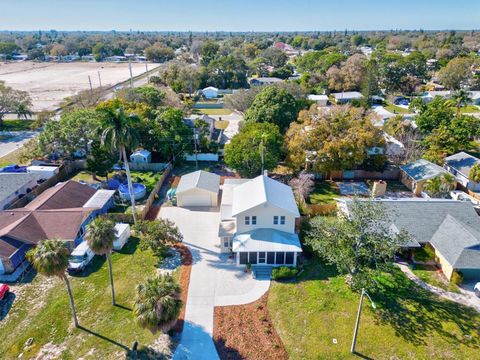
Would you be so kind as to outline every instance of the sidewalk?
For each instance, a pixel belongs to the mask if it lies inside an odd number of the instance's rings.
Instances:
[[[424,289],[429,291],[445,299],[464,305],[475,308],[476,310],[480,312],[480,298],[476,297],[473,293],[471,294],[467,291],[460,289],[461,293],[453,293],[436,287],[426,283],[417,277],[411,270],[407,265],[400,263],[395,263],[407,277],[414,282]]]

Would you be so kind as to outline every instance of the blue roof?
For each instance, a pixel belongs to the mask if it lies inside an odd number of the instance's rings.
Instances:
[[[421,181],[431,179],[443,174],[449,173],[446,170],[439,166],[424,159],[419,160],[400,167],[400,169],[404,172],[411,178],[415,181]]]

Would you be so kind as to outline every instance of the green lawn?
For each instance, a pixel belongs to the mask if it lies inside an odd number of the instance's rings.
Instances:
[[[457,285],[450,283],[446,277],[441,273],[440,274],[438,270],[435,266],[431,266],[419,264],[415,264],[413,269],[413,273],[426,283],[444,290],[458,293],[459,289]]]
[[[472,105],[466,105],[468,106],[464,106],[460,109],[461,113],[476,113],[480,112],[480,111],[479,107]]]
[[[29,131],[31,130],[31,126],[34,121],[30,120],[4,120],[3,122],[3,126],[0,130],[5,131]]]
[[[340,196],[339,190],[334,181],[320,181],[315,183],[315,187],[313,191],[309,197],[309,204],[328,204],[336,202],[334,199]]]
[[[59,279],[37,275],[31,283],[15,287],[14,291],[18,294],[6,318],[0,321],[0,359],[15,359],[23,352],[23,359],[35,358],[41,352],[49,348],[57,351],[57,356],[51,358],[72,359],[115,359],[124,358],[126,350],[136,340],[143,346],[150,344],[161,335],[154,336],[147,330],[143,330],[135,323],[132,310],[135,288],[137,284],[155,273],[157,259],[152,255],[137,248],[139,240],[132,238],[121,252],[112,254],[113,270],[118,306],[112,307],[108,275],[108,268],[104,257],[95,257],[85,273],[71,278],[71,283],[81,329],[72,328],[71,314],[65,284]],[[31,347],[25,348],[24,345],[28,338],[34,338]]]
[[[416,261],[424,262],[433,261],[435,260],[435,253],[433,249],[429,246],[424,246],[422,247],[414,250],[414,254],[413,255]]]
[[[356,351],[367,359],[470,359],[478,358],[480,343],[480,314],[474,310],[439,298],[417,286],[396,269],[382,277],[382,290],[372,295],[377,307],[375,311],[365,298]],[[291,359],[356,359],[360,357],[349,354],[360,294],[353,292],[347,287],[344,276],[338,275],[334,269],[315,260],[306,266],[304,272],[293,282],[273,282],[270,289],[268,305],[270,315]]]
[[[194,109],[195,112],[202,113],[208,115],[230,115],[232,112],[232,110],[226,108],[220,109],[202,108],[198,108]]]
[[[19,164],[20,162],[20,156],[22,148],[21,150],[21,148],[14,151],[3,157],[0,157],[0,167],[3,167],[10,164]],[[1,143],[0,145],[1,147]]]
[[[407,109],[397,106],[393,104],[389,104],[384,106],[385,109],[395,114],[406,114],[412,112]]]

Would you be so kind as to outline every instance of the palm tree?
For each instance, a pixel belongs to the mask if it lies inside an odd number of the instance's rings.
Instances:
[[[433,197],[443,197],[456,187],[456,182],[455,177],[451,174],[445,172],[444,174],[437,176],[426,181],[423,188],[427,193]]]
[[[136,223],[136,213],[135,202],[131,177],[126,150],[127,147],[135,147],[138,141],[138,133],[132,124],[139,119],[135,114],[127,115],[120,101],[116,100],[110,107],[101,107],[99,110],[105,114],[105,120],[104,129],[102,133],[101,140],[102,145],[107,144],[112,150],[114,149],[119,150],[120,154],[123,159],[127,177],[128,189],[132,207],[133,222]]]
[[[468,91],[461,89],[456,91],[456,92],[452,94],[451,98],[457,110],[456,112],[456,116],[459,116],[461,111],[461,107],[471,102],[472,100]]]
[[[90,249],[97,255],[105,255],[108,263],[109,269],[110,281],[112,297],[112,305],[115,305],[115,294],[112,269],[111,254],[115,237],[115,223],[107,219],[97,218],[89,224],[87,230],[85,238]]]
[[[69,251],[62,240],[58,239],[41,240],[35,247],[28,251],[27,258],[38,272],[47,276],[57,276],[64,280],[67,287],[73,319],[75,327],[79,327],[74,302],[69,280],[66,274],[66,270],[68,266]]]
[[[137,285],[136,292],[137,292],[133,310],[137,323],[142,327],[150,330],[154,334],[159,330],[166,332],[170,330],[175,324],[179,315],[182,306],[181,293],[181,289],[173,277],[167,274],[147,279],[144,283]]]
[[[480,163],[477,163],[473,165],[469,172],[469,177],[473,182],[480,183]]]

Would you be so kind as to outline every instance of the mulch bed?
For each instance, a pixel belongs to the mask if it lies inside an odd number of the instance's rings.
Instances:
[[[215,307],[214,312],[214,332],[213,336],[215,345],[221,360],[279,360],[288,359],[288,355],[280,338],[274,328],[271,322],[267,308],[268,292],[258,300],[252,303],[244,305]]]
[[[175,325],[172,330],[180,334],[183,330],[187,299],[189,283],[190,279],[191,267],[193,262],[191,253],[189,249],[183,244],[178,244],[174,247],[180,252],[182,259],[182,266],[180,270],[179,277],[179,284],[181,288],[181,299],[183,303],[181,311],[178,319]]]

